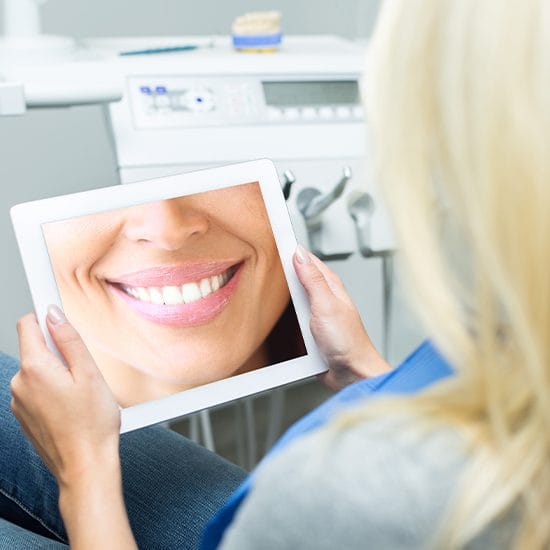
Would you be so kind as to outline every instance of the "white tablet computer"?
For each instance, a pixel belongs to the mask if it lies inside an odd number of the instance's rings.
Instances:
[[[261,160],[19,204],[10,211],[39,323],[53,350],[45,322],[48,304],[57,304],[80,333],[122,408],[122,433],[154,424],[326,371],[309,330],[309,304],[292,266],[292,257],[297,244],[275,168],[270,160]]]

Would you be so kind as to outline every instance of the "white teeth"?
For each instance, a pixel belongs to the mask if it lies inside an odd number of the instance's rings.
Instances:
[[[212,293],[212,290],[209,277],[201,280],[199,284],[200,290],[202,297],[205,297]]]
[[[182,285],[181,289],[184,301],[187,303],[193,302],[203,297],[197,283],[188,283],[183,285]]]
[[[180,287],[172,286],[167,286],[162,288],[163,299],[165,304],[169,305],[173,305],[183,303],[183,299],[182,294]]]
[[[217,275],[210,277],[210,281],[212,292],[213,292],[217,291],[220,287],[220,282]]]
[[[137,298],[142,301],[146,302],[150,302],[151,301],[150,294],[148,290],[142,287],[138,287],[137,290]]]
[[[188,283],[178,286],[152,287],[122,287],[126,293],[141,301],[161,305],[173,305],[185,303],[191,303],[207,296],[223,287],[229,280],[234,272],[234,270],[228,270],[223,273],[202,279],[198,282]]]
[[[164,298],[162,293],[160,289],[156,287],[151,287],[147,290],[149,290],[150,298],[152,303],[155,304],[160,305],[164,304]]]

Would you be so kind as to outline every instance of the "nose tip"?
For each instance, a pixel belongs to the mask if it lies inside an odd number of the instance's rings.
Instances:
[[[209,223],[206,215],[193,207],[189,198],[177,198],[144,205],[137,207],[132,207],[133,213],[127,220],[125,231],[126,237],[133,241],[171,251],[179,250],[188,240],[202,235],[208,231]]]

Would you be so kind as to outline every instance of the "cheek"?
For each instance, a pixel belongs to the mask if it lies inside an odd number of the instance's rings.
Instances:
[[[49,248],[53,271],[58,285],[63,286],[68,286],[75,278],[75,272],[86,264],[84,261],[87,258],[80,258],[79,254],[74,253],[79,249],[75,246],[72,246],[71,243],[63,243],[63,246],[59,247]]]
[[[63,256],[53,259],[53,267],[57,278],[58,276],[61,282],[68,285],[77,283],[82,284],[91,278],[91,270],[98,257],[93,250],[88,250],[86,254],[77,254],[71,253],[67,256]]]
[[[255,212],[255,214],[247,217],[238,227],[234,228],[234,234],[241,240],[247,243],[255,250],[260,253],[272,263],[275,259],[278,260],[279,256],[271,226],[267,217]]]
[[[59,283],[63,282],[69,284],[81,277],[88,278],[93,267],[110,252],[120,232],[122,218],[116,211],[45,225],[44,230],[44,235],[53,268]]]
[[[265,320],[270,330],[288,305],[290,297],[288,285],[274,240],[271,239],[262,250],[263,256],[260,260],[262,266],[262,277],[263,281],[261,295],[257,305],[258,310],[257,315]]]
[[[286,282],[278,250],[275,242],[272,236],[270,235],[256,242],[256,250],[258,251],[259,259],[263,264],[269,278],[275,286],[279,287],[284,283],[286,288]]]
[[[48,249],[56,280],[59,285],[74,290],[75,286],[81,287],[86,285],[94,279],[93,274],[93,267],[103,258],[110,247],[111,240],[95,236],[95,238],[83,239],[65,239],[61,243],[57,242],[50,245],[48,241]]]

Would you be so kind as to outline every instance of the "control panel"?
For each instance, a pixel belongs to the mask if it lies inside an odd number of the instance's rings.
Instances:
[[[138,129],[267,124],[351,122],[361,121],[363,116],[357,79],[348,77],[334,78],[330,80],[316,78],[295,80],[254,77],[175,77],[157,76],[132,76],[127,79],[128,92],[134,125]]]

